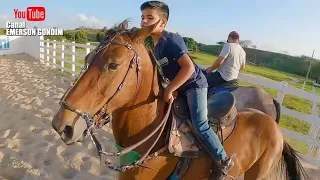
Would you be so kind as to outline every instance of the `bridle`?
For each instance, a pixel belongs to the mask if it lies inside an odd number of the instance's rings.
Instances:
[[[102,42],[94,49],[93,54],[88,54],[88,59],[84,67],[71,85],[66,92],[62,97],[60,101],[60,105],[65,108],[77,114],[85,120],[87,126],[85,131],[87,136],[85,137],[90,136],[95,146],[96,146],[97,152],[100,158],[100,162],[103,160],[108,167],[121,172],[134,167],[139,166],[146,167],[141,164],[146,160],[156,156],[160,153],[166,150],[166,146],[165,146],[153,154],[149,155],[150,152],[157,142],[161,135],[168,119],[171,107],[171,103],[170,102],[165,116],[158,127],[146,137],[142,140],[135,144],[129,147],[125,148],[121,151],[117,153],[111,153],[105,152],[103,147],[100,143],[94,132],[99,129],[103,126],[110,122],[112,117],[108,111],[108,105],[113,98],[123,89],[124,83],[129,73],[130,69],[136,67],[137,79],[138,83],[136,87],[136,91],[134,97],[130,102],[129,106],[135,102],[141,86],[141,66],[140,57],[137,51],[130,44],[121,42],[114,42],[114,39],[124,33],[126,31],[121,31],[112,36],[106,36]],[[92,63],[97,54],[103,50],[102,56],[104,53],[111,44],[123,46],[130,50],[134,51],[134,55],[130,62],[130,64],[123,79],[119,85],[115,93],[111,96],[100,110],[93,116],[88,112],[82,111],[68,104],[65,99],[69,93],[83,75],[88,69]],[[137,161],[127,165],[122,166],[113,164],[109,161],[105,159],[102,155],[111,156],[120,156],[127,153],[131,151],[152,137],[161,127],[161,131],[155,141],[145,154]],[[98,122],[99,119],[102,122]]]
[[[79,74],[66,92],[62,97],[60,103],[60,105],[69,110],[75,113],[76,113],[84,119],[85,119],[89,129],[93,124],[94,126],[94,118],[99,118],[96,120],[102,119],[103,122],[99,124],[99,128],[110,121],[111,117],[111,115],[107,112],[108,108],[108,105],[113,98],[120,92],[122,91],[124,84],[125,81],[130,70],[131,69],[135,66],[136,66],[137,76],[138,80],[138,84],[137,87],[140,87],[140,79],[141,79],[139,75],[141,67],[140,61],[140,57],[139,57],[137,52],[130,44],[126,44],[121,42],[113,42],[113,40],[118,36],[125,32],[124,31],[116,33],[114,36],[108,36],[95,48],[93,52],[94,54],[88,57],[88,60],[85,65],[81,72]],[[96,117],[91,116],[89,112],[83,112],[69,105],[65,100],[65,99],[69,93],[79,80],[84,74],[92,63],[94,59],[99,52],[103,50],[102,55],[107,49],[111,44],[124,46],[128,49],[134,51],[134,55],[130,62],[130,64],[122,81],[119,85],[115,93],[111,96],[100,110],[96,113]]]

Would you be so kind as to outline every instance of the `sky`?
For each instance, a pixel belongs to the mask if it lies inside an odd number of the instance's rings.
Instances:
[[[239,32],[241,40],[251,40],[259,49],[295,55],[304,55],[311,56],[314,49],[315,51],[314,57],[320,59],[320,0],[314,0],[243,0],[239,1],[235,0],[222,1],[212,0],[163,0],[169,5],[170,11],[170,16],[167,31],[177,32],[181,35],[194,38],[197,42],[208,44],[216,44],[217,41],[226,40],[228,33],[234,30]],[[140,6],[145,0],[88,0],[84,1],[80,0],[14,0],[0,0],[2,5],[0,8],[0,27],[5,27],[5,21],[17,21],[14,17],[14,13],[13,9],[25,10],[28,6],[44,6],[46,9],[46,21],[39,23],[27,24],[31,26],[35,25],[39,27],[56,27],[68,29],[81,26],[98,28],[107,27],[111,27],[127,18],[131,20],[130,27],[140,27],[140,17],[141,15]]]

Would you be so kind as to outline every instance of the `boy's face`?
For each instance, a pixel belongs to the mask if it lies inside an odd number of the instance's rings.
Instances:
[[[167,20],[165,19],[161,19],[157,10],[149,8],[147,8],[142,11],[141,20],[141,27],[149,26],[159,21],[160,19],[160,23],[157,26],[153,31],[153,33],[162,32],[164,30]]]

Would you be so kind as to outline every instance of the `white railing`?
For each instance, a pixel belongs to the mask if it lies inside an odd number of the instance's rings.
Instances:
[[[319,119],[317,104],[320,103],[320,96],[315,95],[315,89],[313,89],[313,93],[310,93],[297,88],[289,87],[287,82],[279,82],[268,79],[261,77],[254,76],[241,73],[238,78],[242,81],[248,82],[252,84],[264,86],[264,87],[274,89],[278,91],[276,100],[277,99],[281,105],[282,105],[284,98],[285,94],[291,94],[308,100],[313,102],[312,110],[312,114],[306,114],[292,110],[282,106],[281,110],[281,113],[294,118],[307,122],[311,124],[311,130],[309,136],[304,135],[287,129],[281,128],[284,135],[293,139],[296,139],[305,142],[310,146],[308,154],[305,158],[308,162],[319,167],[320,167],[320,161],[316,159],[320,157],[320,140],[319,142],[320,134],[320,117]],[[84,58],[87,54],[93,50],[97,46],[90,45],[90,43],[85,44],[81,44],[65,42],[60,42],[40,39],[40,60],[48,65],[52,65],[53,67],[61,69],[61,71],[66,71],[70,73],[74,76],[80,72],[76,72],[76,66],[83,67],[83,63],[76,62],[76,57]],[[76,47],[81,47],[86,49],[85,53],[80,53],[76,52]],[[71,69],[65,67],[64,64],[65,62],[73,65],[72,66]],[[66,59],[64,55],[69,54],[72,56],[71,61]],[[66,50],[65,46],[71,46],[71,51]],[[61,56],[56,56],[57,51],[61,53]],[[57,45],[61,45],[61,49],[57,49]],[[61,63],[56,63],[56,60],[60,60]],[[52,61],[49,61],[51,57]]]
[[[76,67],[80,67],[82,68],[84,64],[77,62],[76,61],[76,57],[80,57],[80,58],[84,59],[86,55],[90,53],[96,46],[93,46],[89,44],[91,43],[84,44],[80,44],[73,42],[65,42],[63,41],[59,42],[55,40],[52,41],[48,40],[43,40],[43,37],[40,37],[40,60],[47,63],[47,65],[52,65],[53,67],[61,69],[61,71],[65,71],[71,73],[74,77],[80,73],[76,71]],[[76,47],[80,47],[86,49],[85,53],[82,53],[76,52]],[[65,67],[65,63],[68,63],[72,65],[71,69]],[[71,52],[70,50],[66,50],[65,46],[71,46]],[[71,61],[70,59],[68,60],[65,56],[66,54],[71,56]],[[56,56],[56,52],[61,53],[61,56]],[[61,49],[57,49],[57,45],[61,45]],[[56,60],[58,60],[62,63],[56,63]],[[52,55],[51,55],[50,51],[52,51]],[[52,58],[52,61],[50,61],[50,58]],[[49,45],[52,44],[52,46]]]

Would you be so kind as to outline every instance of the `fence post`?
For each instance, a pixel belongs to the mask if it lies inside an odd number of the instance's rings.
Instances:
[[[72,44],[73,44],[72,47],[72,54],[73,52],[72,57],[72,62],[74,62],[75,62],[75,41],[73,41]],[[72,66],[72,71],[75,72],[75,64],[73,63]],[[75,73],[72,73],[72,76],[75,76]]]
[[[52,40],[54,41],[53,44],[53,63],[54,63],[53,67],[56,68],[55,63],[56,65],[56,40]]]
[[[44,37],[42,36],[40,36],[40,50],[39,48],[40,52],[40,62],[44,62],[44,53],[43,55],[44,51],[44,41],[43,43]]]
[[[50,59],[49,55],[50,53],[50,49],[49,51],[50,44],[49,46],[50,43],[48,38],[46,42],[47,44],[46,43],[47,47],[47,64],[49,67],[50,63],[49,65]]]
[[[280,85],[281,87],[282,88],[278,91],[277,96],[277,100],[281,105],[281,107],[284,99],[285,94],[285,90],[288,85],[288,82],[284,81],[281,81]]]
[[[86,50],[86,54],[87,56],[90,52],[90,47],[87,47]],[[90,43],[86,43],[87,46],[90,46]],[[86,63],[86,62],[85,60],[84,67],[87,66]]]
[[[312,139],[313,138],[317,140],[320,140],[320,126],[312,124],[311,127],[309,135]],[[320,158],[320,148],[318,146],[314,146],[312,145],[309,147],[308,156],[312,157],[316,159]],[[312,111],[311,115],[315,118],[318,118],[319,115],[318,110],[317,103],[315,102],[313,102]],[[313,94],[316,95],[316,90],[314,86],[313,87]]]
[[[86,50],[86,54],[87,56],[90,52],[90,47],[87,47]],[[90,43],[86,43],[87,46],[90,46]]]
[[[61,51],[61,68],[62,66],[61,71],[64,71],[63,67],[64,69],[64,53],[65,47],[64,42],[66,41],[62,40],[61,49],[62,53]]]

